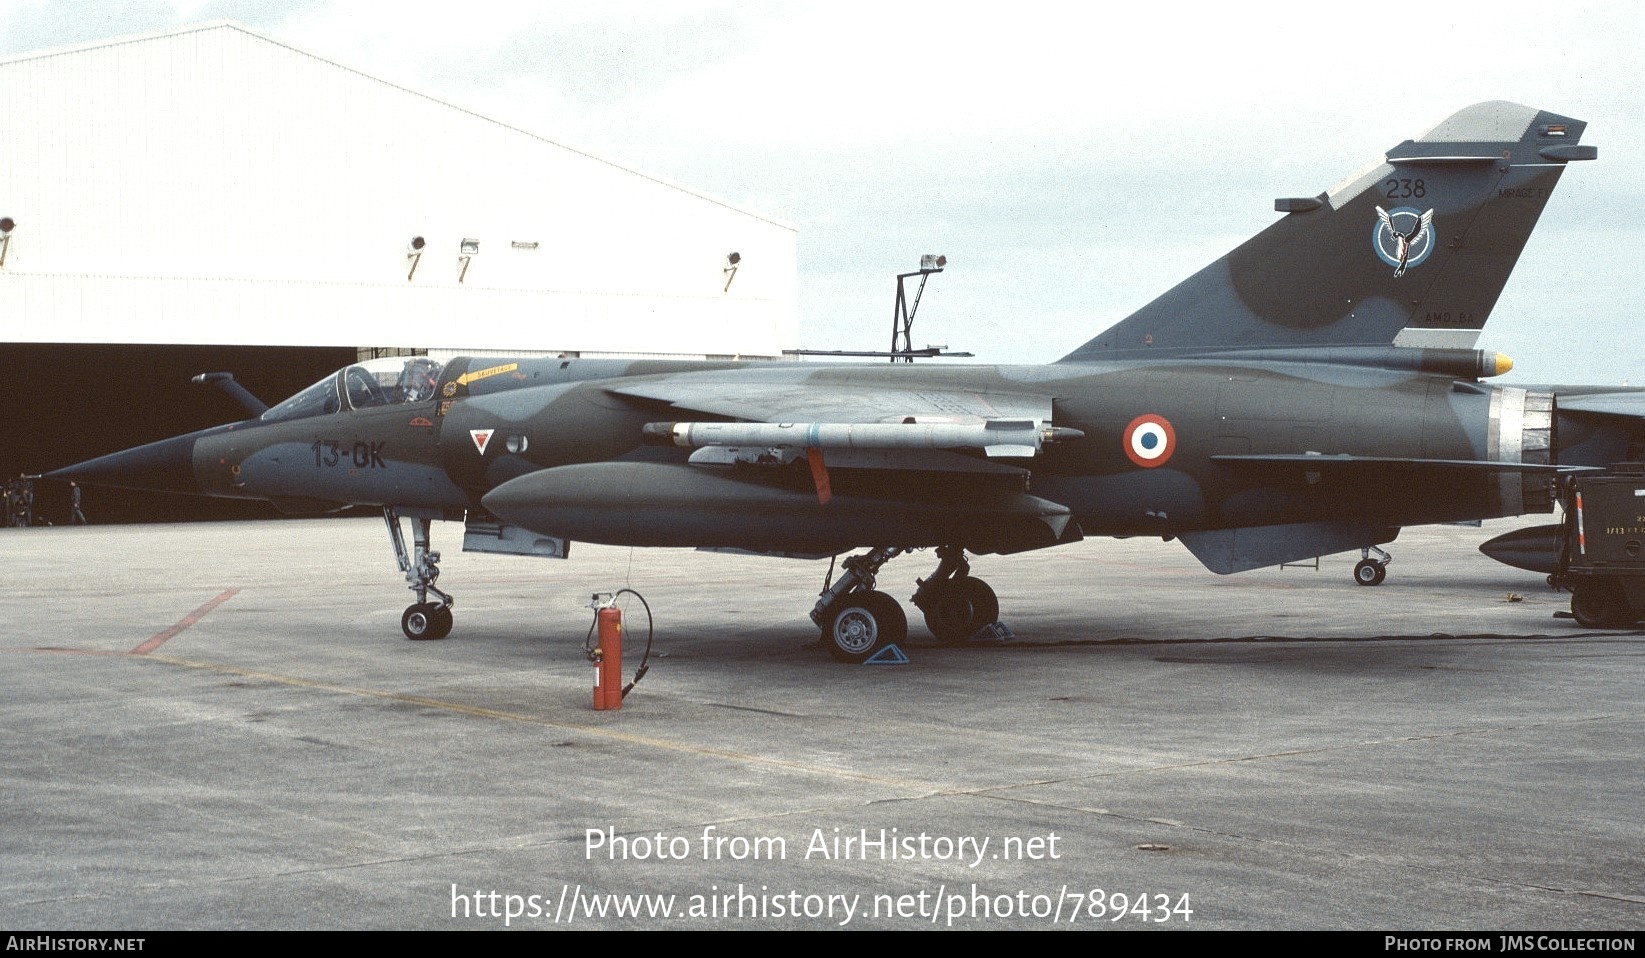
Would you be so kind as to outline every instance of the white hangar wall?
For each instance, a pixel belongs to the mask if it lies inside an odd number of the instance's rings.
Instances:
[[[593,353],[774,356],[798,343],[797,233],[793,226],[378,80],[229,24],[216,24],[0,60],[0,216],[14,220],[0,267],[0,341],[388,346],[459,350],[545,350]],[[426,240],[419,258],[407,253],[416,235]],[[741,255],[734,274],[725,270],[732,251]]]

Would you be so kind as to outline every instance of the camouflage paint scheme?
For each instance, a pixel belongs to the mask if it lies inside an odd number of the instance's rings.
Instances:
[[[1472,347],[1566,164],[1597,155],[1579,143],[1585,123],[1505,102],[1473,105],[1317,197],[1276,200],[1281,220],[1059,361],[1045,366],[836,365],[459,357],[440,368],[431,394],[378,403],[351,395],[350,367],[261,417],[111,455],[50,474],[86,482],[269,500],[292,512],[370,503],[413,517],[481,518],[559,541],[736,549],[775,554],[828,555],[870,548],[813,613],[838,657],[858,661],[903,634],[903,612],[873,587],[878,567],[900,551],[937,546],[944,563],[915,599],[938,635],[961,638],[991,621],[998,604],[965,563],[964,553],[1015,553],[1101,535],[1179,538],[1211,571],[1226,573],[1389,542],[1402,526],[1550,511],[1559,469],[1635,457],[1645,403],[1626,390],[1497,387],[1480,381],[1507,369],[1507,359]],[[680,435],[708,423],[792,424],[793,442],[733,440],[678,443]],[[853,425],[851,437],[823,442],[824,426]],[[951,426],[973,428],[970,440],[932,438]],[[442,602],[423,605],[450,619],[448,595]]]

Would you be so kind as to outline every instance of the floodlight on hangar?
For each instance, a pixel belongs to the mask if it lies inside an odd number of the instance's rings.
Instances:
[[[458,282],[463,284],[471,260],[479,251],[479,240],[472,238],[464,238],[460,243],[459,269]]]
[[[16,225],[15,220],[9,216],[0,217],[0,267],[4,266],[7,253],[9,249],[9,242]]]
[[[735,276],[742,257],[739,251],[731,251],[725,258],[726,265],[723,267],[722,272],[726,277],[724,286],[721,292],[728,292],[731,283]]]
[[[427,243],[422,235],[414,235],[407,244],[406,255],[411,264],[407,276],[408,283],[412,280],[420,260],[422,250]]]

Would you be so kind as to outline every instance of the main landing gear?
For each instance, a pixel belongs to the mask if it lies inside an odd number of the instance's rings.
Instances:
[[[1386,568],[1392,559],[1390,554],[1376,546],[1362,547],[1362,560],[1356,564],[1354,571],[1354,581],[1361,586],[1378,586],[1384,582],[1387,574]],[[1378,556],[1374,559],[1370,557],[1373,551]]]
[[[825,589],[810,614],[822,631],[822,643],[836,660],[855,663],[866,661],[887,646],[907,639],[907,616],[899,603],[890,595],[875,589],[877,573],[886,562],[908,550],[897,547],[880,547],[844,560],[841,578]],[[940,641],[958,644],[998,618],[999,605],[994,592],[984,581],[971,577],[962,547],[944,546],[937,549],[940,563],[929,579],[917,580],[919,588],[911,601],[924,613],[926,624]]]
[[[942,642],[952,644],[963,642],[982,628],[998,620],[999,604],[993,589],[985,581],[969,576],[970,568],[962,548],[955,546],[938,547],[939,566],[929,579],[917,580],[918,589],[911,601],[922,610],[928,629]]]
[[[401,626],[407,638],[415,640],[436,640],[446,638],[453,625],[453,598],[433,585],[441,572],[438,567],[440,553],[429,550],[431,519],[424,517],[413,517],[413,552],[408,555],[400,525],[400,516],[393,507],[384,507],[384,517],[400,569],[405,574],[409,589],[416,593],[418,601],[407,608],[402,615]],[[438,601],[428,601],[431,593]]]

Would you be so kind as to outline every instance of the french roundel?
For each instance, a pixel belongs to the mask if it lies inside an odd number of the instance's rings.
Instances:
[[[1146,468],[1158,467],[1171,459],[1175,445],[1175,432],[1169,421],[1162,416],[1151,414],[1144,414],[1136,418],[1126,427],[1123,443],[1126,454],[1134,464]]]

